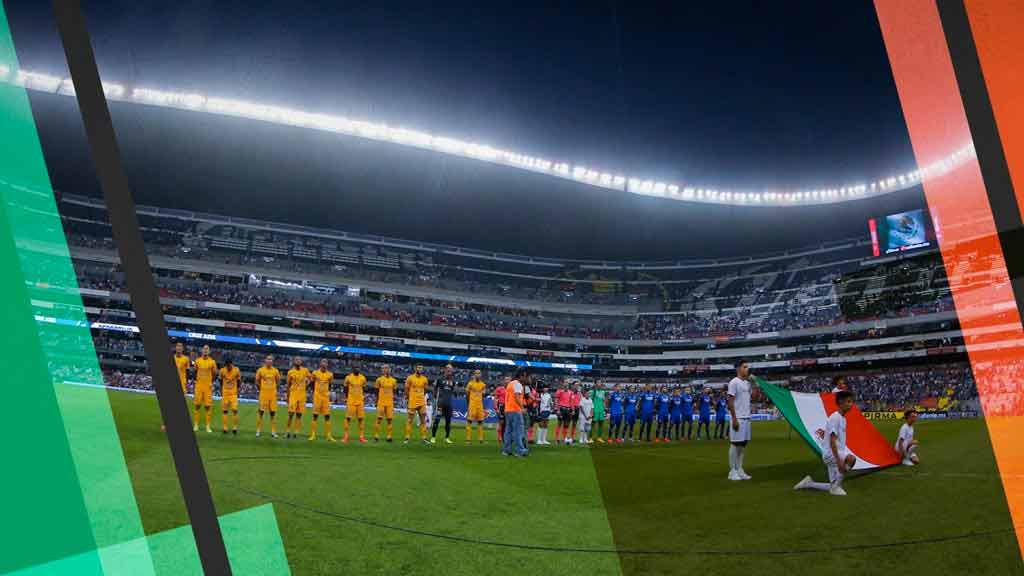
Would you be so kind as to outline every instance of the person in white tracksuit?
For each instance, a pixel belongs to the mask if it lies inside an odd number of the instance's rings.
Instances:
[[[838,408],[828,419],[822,446],[822,459],[827,468],[829,476],[829,483],[814,482],[811,476],[807,476],[794,486],[794,490],[812,489],[822,491],[826,491],[835,496],[845,496],[846,493],[842,486],[845,475],[851,471],[856,463],[856,456],[848,451],[846,442],[847,424],[846,415],[854,404],[854,398],[851,392],[843,390],[836,393],[835,397]]]
[[[594,414],[594,404],[590,397],[589,392],[585,391],[580,400],[577,428],[578,438],[578,444],[585,445],[590,443],[589,436]]]

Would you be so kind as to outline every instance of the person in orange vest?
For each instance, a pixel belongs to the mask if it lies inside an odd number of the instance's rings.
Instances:
[[[505,427],[502,454],[508,456],[514,455],[518,457],[524,457],[528,455],[526,444],[523,416],[525,404],[525,386],[529,385],[531,380],[530,375],[525,367],[520,367],[516,370],[514,378],[505,386]]]

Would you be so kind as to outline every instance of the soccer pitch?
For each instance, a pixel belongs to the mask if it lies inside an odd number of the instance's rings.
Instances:
[[[711,574],[797,574],[937,573],[1004,574],[1020,572],[1022,564],[983,420],[922,421],[916,426],[924,464],[916,468],[895,468],[847,481],[847,498],[791,490],[794,483],[810,472],[821,480],[825,470],[784,422],[756,423],[745,466],[753,481],[728,482],[725,441],[661,445],[534,447],[528,459],[502,458],[491,433],[487,445],[465,445],[463,428],[453,429],[454,446],[417,444],[401,445],[404,414],[396,420],[396,443],[340,444],[254,437],[255,415],[252,405],[242,405],[240,436],[221,436],[219,412],[214,412],[214,434],[198,434],[219,515],[272,502],[294,574],[493,574],[676,574],[695,570]],[[110,396],[147,534],[176,527],[188,522],[153,396],[111,391]],[[891,439],[896,423],[881,423],[880,428]],[[335,434],[340,438],[341,414],[336,412]]]

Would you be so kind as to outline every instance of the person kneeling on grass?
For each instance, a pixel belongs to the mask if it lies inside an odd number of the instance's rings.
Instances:
[[[856,457],[848,452],[846,442],[847,423],[846,415],[854,404],[853,393],[843,390],[836,393],[835,398],[839,409],[829,416],[824,434],[822,450],[822,458],[828,470],[830,483],[814,482],[811,476],[807,476],[794,486],[794,490],[812,489],[822,491],[826,491],[835,496],[845,496],[846,492],[842,487],[844,476],[852,469],[856,462]]]
[[[911,409],[906,411],[904,415],[905,423],[901,426],[895,446],[896,451],[900,455],[903,465],[908,466],[915,466],[920,462],[917,454],[918,442],[914,437],[914,424],[917,418],[917,414],[915,410]]]

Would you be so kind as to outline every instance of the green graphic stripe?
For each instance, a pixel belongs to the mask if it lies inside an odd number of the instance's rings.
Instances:
[[[104,557],[118,562],[116,570],[109,570],[105,573],[134,574],[134,568],[149,563],[151,557],[156,574],[160,576],[199,576],[203,575],[191,528],[185,526],[128,542],[53,561],[14,572],[9,576],[37,576],[57,574],[87,574],[98,573],[96,560],[97,552]],[[272,505],[267,504],[220,517],[219,522],[226,540],[234,545],[227,548],[232,567],[236,573],[256,576],[285,575],[290,573]],[[145,557],[138,556],[140,550],[145,551]]]
[[[17,373],[8,383],[19,388],[8,425],[19,433],[15,440],[5,443],[6,458],[16,473],[3,475],[3,493],[10,504],[4,511],[13,534],[3,539],[5,552],[0,559],[0,571],[84,553],[77,561],[85,564],[98,557],[105,572],[124,571],[142,575],[153,573],[140,516],[106,392],[101,389],[63,386],[63,379],[102,384],[102,377],[88,329],[60,330],[34,322],[33,315],[43,311],[35,309],[25,287],[52,285],[78,287],[27,95],[22,87],[0,82],[0,210],[0,233],[3,237],[3,304],[5,308],[4,349]],[[0,65],[14,71],[18,64],[5,12],[0,8]],[[85,320],[80,295],[66,291],[44,312],[53,313],[55,307],[74,320]],[[20,464],[32,463],[31,470],[18,474]],[[24,451],[24,458],[12,458],[10,452]],[[121,543],[116,559],[107,554]],[[79,350],[76,356],[64,356],[63,350]],[[133,542],[136,549],[127,553],[123,549]],[[29,247],[45,247],[45,251],[27,251]],[[126,566],[126,557],[138,560]]]

